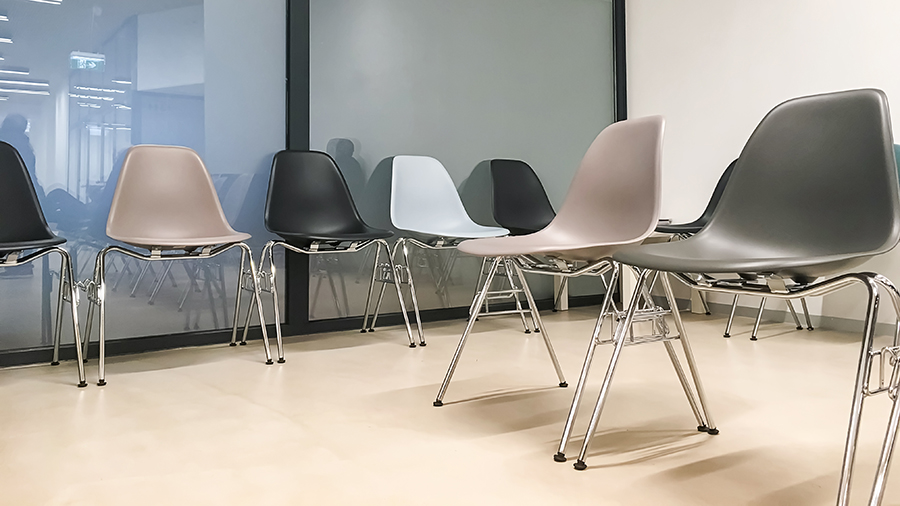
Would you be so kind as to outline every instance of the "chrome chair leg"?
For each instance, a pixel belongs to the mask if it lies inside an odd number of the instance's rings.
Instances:
[[[738,301],[739,295],[734,295],[734,297],[729,317],[726,326],[723,337],[727,338],[731,337],[730,333],[735,315],[736,310]]]
[[[272,295],[275,321],[276,341],[278,357],[277,363],[285,363],[283,340],[281,325],[280,314],[279,299],[277,289],[276,268],[274,256],[274,242],[270,241],[264,248],[261,255],[260,266],[262,270],[264,263],[264,258],[267,258],[269,263],[269,270],[270,288]]]
[[[711,315],[711,313],[705,293],[701,291],[701,292],[698,293],[698,297],[699,297],[704,310],[705,315]]]
[[[239,246],[246,255],[249,264],[251,276],[253,292],[257,300],[261,300],[259,284],[258,272],[255,265],[250,247],[243,243],[238,243]],[[257,312],[261,328],[263,342],[267,365],[273,364],[264,315],[262,309],[262,304],[256,304]],[[241,289],[241,280],[239,277],[238,282],[238,289]],[[253,310],[251,305],[248,310]]]
[[[631,326],[641,298],[639,297],[641,285],[646,281],[649,271],[644,270],[638,278],[636,288],[622,322],[616,329],[615,338],[615,344],[606,374],[604,378],[598,398],[588,426],[579,456],[574,466],[578,471],[586,469],[585,459],[592,439],[595,433],[603,407],[608,396],[610,385],[622,350],[626,341],[626,337]]]
[[[711,435],[715,435],[719,433],[709,409],[707,399],[698,370],[687,333],[686,333],[680,313],[677,309],[676,299],[672,290],[668,273],[661,273],[663,285],[673,317],[686,360],[693,380],[702,413],[702,419],[705,420],[705,427],[701,426],[697,429]]]
[[[801,298],[801,303],[804,314],[807,327],[807,330],[811,331],[815,329],[814,328],[811,322],[806,300],[805,298]]]
[[[241,248],[241,254],[238,273],[237,276],[237,286],[235,298],[235,306],[234,310],[232,334],[230,346],[235,346],[237,345],[236,341],[239,321],[239,316],[241,307],[242,291],[242,280],[244,273],[247,253]],[[188,291],[193,283],[193,278],[187,287]],[[241,344],[243,345],[246,343],[242,341]],[[187,265],[185,270],[189,270]]]
[[[400,284],[400,272],[398,266],[395,265],[392,253],[389,246],[386,241],[379,241],[380,246],[384,248],[389,264],[391,274],[394,278],[394,283],[401,312],[403,316],[406,329],[411,348],[415,347],[415,343],[405,302]],[[416,305],[417,329],[420,341],[419,346],[426,346],[423,333],[422,326],[418,313],[418,309]],[[374,330],[375,320],[382,301],[386,283],[382,283],[381,291],[378,302],[376,306],[376,313],[372,321],[372,330]],[[416,304],[415,295],[411,290],[414,304]]]
[[[439,407],[444,406],[442,401],[459,361],[463,348],[480,312],[492,281],[501,261],[501,257],[495,257],[492,262],[484,284],[476,297],[476,302],[472,305],[476,308],[474,314],[470,317],[452,359],[448,370],[443,381],[438,394],[432,406]]]
[[[376,244],[375,250],[374,261],[372,268],[372,273],[367,294],[364,312],[364,319],[360,333],[367,333],[368,322],[370,313],[370,307],[378,272],[379,260],[381,249],[380,244]],[[357,276],[357,280],[359,278],[362,272],[362,266]],[[367,261],[370,252],[367,251],[366,258]]]
[[[848,506],[850,498],[850,485],[853,465],[860,428],[861,415],[871,368],[871,354],[874,342],[880,298],[876,281],[867,275],[863,280],[866,285],[868,300],[863,336],[851,409],[851,413],[842,465],[837,506]],[[869,504],[877,506],[880,501]]]
[[[761,300],[760,305],[751,336],[751,341],[756,341],[757,339],[758,331],[763,313],[766,302],[766,298],[762,296]]]
[[[69,300],[72,319],[74,343],[75,343],[76,359],[79,380],[78,387],[82,388],[87,386],[82,352],[81,347],[81,339],[77,308],[78,296],[77,288],[75,282],[73,264],[70,258],[66,253],[65,250],[59,249],[61,260],[61,265],[60,270],[61,274],[60,293],[64,290],[69,294]],[[62,283],[63,273],[65,273],[66,283]]]
[[[103,249],[97,257],[96,277],[95,279],[99,311],[98,334],[99,343],[98,386],[103,386],[107,384],[105,378],[105,334],[106,298],[105,294],[106,290],[105,273],[106,256],[109,251],[108,247]]]
[[[420,344],[424,344],[425,340],[423,330],[420,313],[411,266],[409,258],[409,252],[407,243],[401,238],[398,242],[399,245],[402,241],[402,245],[401,245],[405,266],[407,273],[410,292],[410,296],[412,300],[419,338]],[[411,345],[410,347],[415,347]]]
[[[52,367],[59,365],[59,350],[62,328],[62,317],[63,305],[66,282],[66,271],[65,266],[66,262],[61,253],[60,254],[61,260],[60,269],[58,293],[56,314],[55,318],[53,340],[53,353],[51,363]],[[80,349],[80,340],[75,346]]]
[[[135,297],[137,289],[147,272],[147,271],[152,269],[150,262],[144,262],[140,272],[133,284],[132,289],[130,293],[130,297]]]
[[[584,362],[575,390],[573,398],[560,441],[557,452],[553,457],[556,462],[566,462],[565,451],[578,411],[595,350],[598,344],[603,322],[610,310],[613,290],[607,290],[602,303],[600,313],[591,336]],[[621,267],[619,263],[614,263],[610,284],[614,286],[618,279]]]
[[[796,330],[803,330],[803,326],[800,323],[799,318],[791,301],[792,300],[786,300],[787,306],[796,326]]]
[[[550,357],[559,380],[559,386],[564,388],[568,386],[563,373],[546,328],[543,324],[539,311],[533,297],[533,295],[522,271],[518,264],[514,264],[528,303],[533,315],[537,318],[538,328],[544,329],[541,333],[544,343]]]

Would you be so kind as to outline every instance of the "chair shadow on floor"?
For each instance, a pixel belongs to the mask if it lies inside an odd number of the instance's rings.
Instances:
[[[626,429],[612,429],[595,433],[588,456],[594,460],[587,470],[599,469],[646,462],[683,452],[692,450],[710,442],[710,438],[688,425],[681,429],[663,429],[658,427],[679,427],[678,420],[666,419],[655,420],[652,424]],[[575,448],[582,446],[583,438],[571,438],[569,445]]]

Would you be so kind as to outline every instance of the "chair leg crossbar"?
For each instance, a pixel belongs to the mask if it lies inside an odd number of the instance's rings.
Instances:
[[[496,274],[504,277],[510,289],[497,289],[488,291],[482,309],[478,316],[495,316],[513,314],[519,315],[524,328],[524,333],[530,334],[533,326],[535,334],[541,331],[537,323],[537,319],[531,307],[523,308],[520,298],[520,294],[524,294],[524,289],[520,286],[522,281],[517,285],[514,279],[517,274],[512,265],[513,260],[509,258],[502,258]],[[507,301],[512,298],[515,304],[515,309],[491,311],[490,306],[491,301]],[[485,269],[489,258],[483,258],[482,265],[476,285],[476,290],[482,286],[482,282],[486,273]],[[469,319],[475,311],[474,306],[469,308]],[[530,315],[532,328],[529,325],[526,314]],[[476,300],[473,296],[473,305]]]
[[[712,435],[719,434],[708,408],[705,395],[691,348],[678,311],[659,307],[653,302],[646,281],[655,277],[656,273],[645,270],[638,272],[638,281],[634,296],[625,311],[617,311],[612,302],[612,290],[608,291],[603,301],[600,314],[595,325],[557,452],[554,456],[554,461],[563,462],[567,460],[565,452],[581,402],[592,361],[597,347],[604,344],[613,344],[613,352],[574,469],[583,470],[587,467],[585,462],[591,441],[596,431],[603,408],[608,396],[614,373],[624,346],[658,342],[663,342],[698,425],[698,430]],[[604,340],[600,336],[604,320],[610,315],[616,324],[612,338]],[[640,322],[651,322],[653,329],[649,335],[634,336],[633,325]],[[661,278],[670,308],[677,308],[668,278],[665,274]],[[690,379],[681,364],[672,341],[680,340],[690,375]],[[620,275],[621,265],[614,264],[610,286],[614,286]],[[677,333],[672,335],[665,318],[669,313],[673,317]]]
[[[437,407],[443,406],[443,399],[456,368],[467,340],[479,316],[485,314],[485,301],[489,293],[490,286],[498,272],[500,265],[504,265],[506,269],[513,267],[521,284],[521,289],[525,296],[532,315],[535,319],[535,329],[542,329],[541,335],[554,367],[558,378],[560,388],[568,386],[549,337],[538,311],[531,291],[519,265],[515,262],[503,257],[497,257],[492,260],[483,284],[477,293],[471,307],[471,315],[454,354],[447,372],[435,401],[432,404]],[[507,274],[511,275],[507,269]]]

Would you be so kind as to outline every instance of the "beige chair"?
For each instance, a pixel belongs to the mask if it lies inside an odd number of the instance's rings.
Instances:
[[[493,259],[484,283],[472,304],[473,314],[461,338],[434,405],[442,406],[445,393],[497,269],[504,260],[512,257],[530,307],[534,308],[541,334],[557,373],[561,388],[567,385],[551,344],[547,330],[541,319],[523,272],[558,275],[568,277],[587,275],[600,276],[612,270],[611,287],[615,285],[620,269],[609,258],[619,247],[640,242],[653,232],[658,220],[660,189],[660,163],[664,121],[659,115],[614,123],[602,131],[589,147],[571,184],[569,192],[557,216],[543,230],[525,235],[464,241],[458,246],[461,252]],[[603,317],[609,310],[612,298],[611,288],[604,297],[601,314],[591,342],[597,337]],[[580,396],[584,384],[580,381],[575,396]]]
[[[90,338],[94,307],[99,307],[99,385],[105,385],[105,317],[106,295],[105,275],[106,257],[112,251],[142,260],[153,261],[199,259],[209,259],[237,247],[241,249],[240,271],[235,306],[231,345],[235,345],[242,290],[251,290],[258,301],[260,290],[257,272],[249,247],[243,242],[252,236],[234,230],[226,220],[212,181],[199,155],[188,147],[141,145],[129,148],[121,169],[107,223],[106,233],[112,239],[149,252],[136,251],[111,244],[98,253],[92,280],[81,283],[90,301],[85,332],[85,349]],[[261,306],[256,305],[261,324],[267,364],[273,364]],[[250,269],[245,273],[246,262]]]

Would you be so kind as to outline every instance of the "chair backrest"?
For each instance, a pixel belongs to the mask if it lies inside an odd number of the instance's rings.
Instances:
[[[870,252],[875,255],[893,248],[900,238],[900,190],[887,99],[883,92],[871,88],[803,97],[784,102],[770,111],[753,132],[740,155],[731,178],[707,227],[697,235],[716,234],[720,237],[744,238],[772,245],[792,254],[818,255]]]
[[[661,160],[664,120],[660,115],[619,121],[605,128],[595,139],[586,152],[572,181],[568,194],[557,215],[545,231],[561,237],[576,237],[578,242],[604,244],[637,242],[652,233],[658,222],[661,187]]]
[[[45,219],[32,181],[22,157],[13,146],[5,142],[0,142],[0,247],[4,243],[12,243],[48,239],[52,239],[56,237],[50,229]]]
[[[129,148],[119,175],[107,223],[107,234],[110,238],[132,244],[155,246],[169,244],[180,239],[202,237],[216,237],[236,234],[225,217],[212,180],[199,155],[190,148],[174,146],[138,145]]]
[[[701,228],[707,224],[712,216],[719,202],[736,164],[738,160],[733,160],[728,166],[719,179],[704,211],[700,217],[693,223]]]
[[[468,226],[479,227],[471,219],[467,213],[457,191],[456,187],[444,166],[435,158],[424,156],[401,155],[393,157],[392,168],[391,203],[390,212],[393,225],[400,230],[423,231],[437,230],[462,224]]]
[[[556,214],[537,175],[525,161],[505,159],[495,159],[490,161],[490,169],[492,181],[492,206],[494,219],[501,226],[510,230],[511,235],[521,235],[535,232],[544,228],[552,221]]]
[[[270,176],[265,212],[266,227],[270,232],[287,235],[318,236],[360,231],[366,227],[353,201],[346,182],[333,158],[326,153],[315,151],[281,151],[275,155]]]

